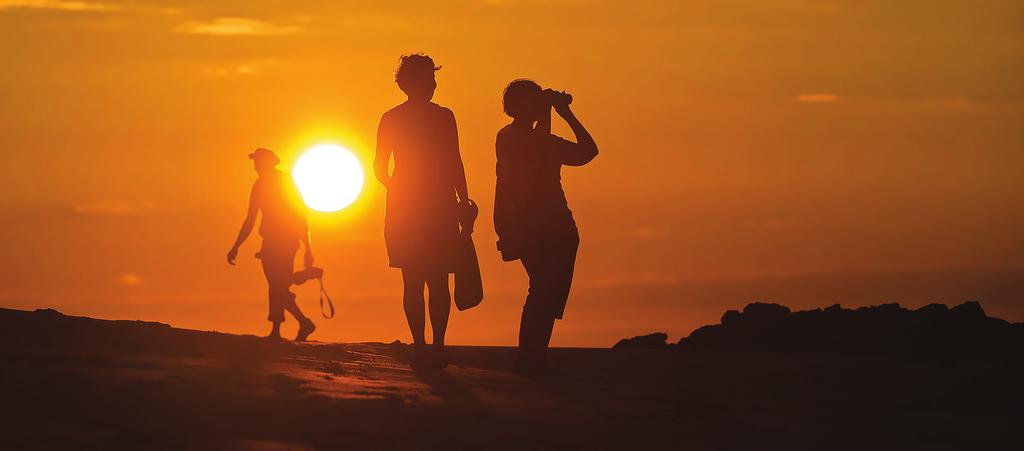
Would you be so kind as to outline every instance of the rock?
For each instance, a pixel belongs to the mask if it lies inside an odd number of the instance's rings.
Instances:
[[[38,315],[49,316],[63,316],[63,314],[57,310],[52,308],[47,308],[43,309],[37,309],[33,312]]]
[[[987,316],[979,303],[974,301],[969,301],[956,306],[951,309],[951,312],[961,318],[967,320],[982,320],[988,317]]]
[[[743,310],[743,319],[766,320],[773,320],[782,318],[792,312],[788,307],[772,303],[766,303],[756,302],[747,305]]]
[[[948,311],[948,307],[944,304],[936,303],[932,303],[921,307],[914,312],[925,314],[940,314],[944,313]]]
[[[978,302],[967,302],[951,308],[941,304],[931,304],[912,311],[892,303],[846,310],[837,304],[826,308],[794,312],[782,305],[758,302],[747,305],[741,312],[731,310],[722,315],[721,324],[700,327],[675,345],[680,349],[715,351],[795,353],[820,353],[899,356],[914,359],[953,361],[987,357],[1010,358],[1024,346],[1024,324],[1014,324],[987,316]]]
[[[665,349],[669,348],[667,341],[669,336],[665,333],[657,332],[649,334],[621,340],[614,345],[612,349]]]
[[[738,310],[727,310],[723,315],[721,319],[721,324],[726,325],[733,323],[739,319],[741,314]]]

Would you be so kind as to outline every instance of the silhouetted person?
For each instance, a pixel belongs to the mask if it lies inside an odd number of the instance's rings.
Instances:
[[[256,255],[261,260],[263,270],[269,286],[269,311],[268,320],[272,322],[272,329],[267,338],[280,339],[280,324],[285,320],[284,311],[289,311],[299,323],[300,327],[295,341],[304,341],[315,329],[314,323],[302,313],[295,301],[295,295],[289,290],[292,284],[294,260],[300,243],[304,246],[305,267],[311,267],[313,263],[305,210],[297,200],[296,189],[290,178],[275,167],[281,162],[274,152],[261,148],[248,155],[253,161],[258,177],[251,190],[247,215],[240,229],[236,241],[227,255],[227,261],[234,266],[240,245],[247,239],[255,223],[257,212],[262,214],[259,232],[263,239],[261,249]]]
[[[562,318],[570,290],[579,239],[578,231],[562,189],[560,171],[562,165],[581,166],[591,161],[599,152],[594,140],[570,109],[571,95],[547,89],[543,90],[534,81],[521,79],[511,82],[505,89],[503,98],[504,112],[514,120],[498,132],[496,140],[497,180],[494,209],[494,225],[499,238],[498,246],[504,261],[520,260],[529,277],[529,291],[521,317],[517,371],[534,374],[544,374],[550,372],[545,359],[555,320]],[[576,136],[577,143],[550,134],[552,107],[568,124]]]
[[[395,74],[395,81],[409,99],[382,115],[378,130],[377,151],[374,166],[376,177],[387,189],[384,235],[391,266],[401,268],[404,286],[403,300],[405,312],[415,345],[417,360],[422,362],[425,357],[424,283],[429,291],[429,313],[433,331],[434,361],[442,366],[446,363],[444,341],[451,305],[449,274],[455,271],[459,257],[459,233],[460,201],[463,208],[469,208],[466,179],[459,149],[456,121],[451,110],[431,102],[436,86],[435,71],[440,69],[428,55],[403,55]],[[394,169],[389,174],[389,163],[393,153]]]

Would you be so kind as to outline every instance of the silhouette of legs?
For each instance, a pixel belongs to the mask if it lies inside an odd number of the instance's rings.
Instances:
[[[449,287],[449,278],[447,273],[430,274],[426,281],[429,292],[429,305],[430,319],[433,332],[433,344],[435,348],[443,348],[445,340],[446,331],[451,308],[451,297]]]
[[[544,309],[534,308],[532,309],[524,307],[521,317],[521,324],[519,336],[520,348],[526,351],[536,354],[543,354],[544,350],[548,347],[552,333],[555,320],[554,316]]]
[[[529,292],[523,309],[519,335],[520,359],[517,365],[528,372],[534,369],[542,370],[546,367],[545,354],[550,342],[555,320],[561,318],[570,292],[578,243],[578,237],[571,236],[539,247],[520,258],[529,278]]]
[[[425,272],[408,268],[402,269],[404,287],[403,300],[404,309],[417,352],[422,353],[426,347],[425,336],[425,311],[423,291],[425,284],[429,291],[428,299],[430,320],[433,333],[433,341],[436,363],[444,365],[447,359],[444,355],[444,343],[451,306],[451,297],[449,287],[448,274],[444,272]]]
[[[300,324],[300,337],[304,340],[303,331],[307,331],[306,336],[315,328],[312,323],[302,312],[295,301],[295,296],[290,290],[295,256],[298,248],[298,243],[273,245],[265,242],[260,252],[261,264],[268,283],[268,290],[269,310],[268,319],[273,325],[270,338],[280,338],[280,325],[285,319],[284,312],[288,311]]]
[[[424,334],[425,322],[424,302],[423,293],[425,281],[420,273],[410,268],[402,268],[403,284],[403,305],[407,320],[413,338],[414,346],[421,347],[425,345],[425,338]]]

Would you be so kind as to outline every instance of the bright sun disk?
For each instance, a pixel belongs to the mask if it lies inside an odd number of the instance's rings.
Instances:
[[[293,179],[305,204],[311,209],[323,212],[332,212],[340,210],[354,202],[360,193],[364,183],[364,172],[361,164],[352,152],[338,145],[332,144],[322,144],[310,148],[299,157],[292,170]]]

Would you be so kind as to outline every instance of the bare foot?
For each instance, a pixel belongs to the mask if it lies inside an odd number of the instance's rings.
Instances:
[[[265,338],[272,341],[278,341],[282,340],[280,333],[280,323],[273,323],[272,329],[268,335]]]

